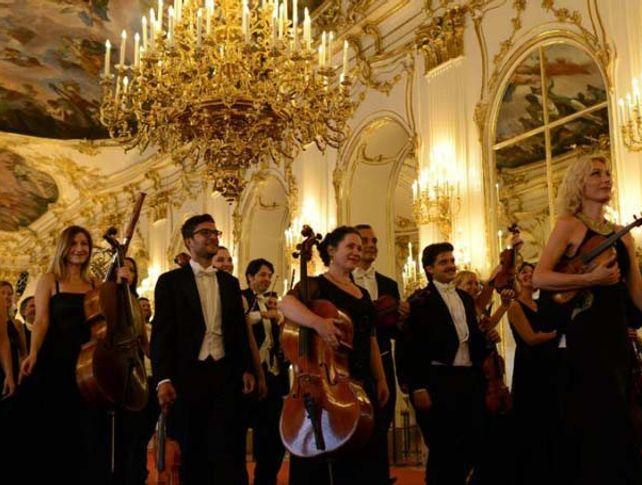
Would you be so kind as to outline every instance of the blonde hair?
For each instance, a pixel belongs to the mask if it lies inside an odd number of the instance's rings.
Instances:
[[[567,170],[558,190],[556,205],[558,216],[572,216],[581,211],[584,192],[584,188],[593,169],[593,161],[596,160],[601,162],[608,166],[608,161],[604,156],[592,154],[581,157],[572,163]]]
[[[457,288],[458,287],[467,279],[473,277],[479,280],[478,274],[474,272],[469,270],[460,270],[456,275],[453,281],[453,282]]]
[[[93,245],[91,234],[84,228],[80,226],[72,225],[63,230],[58,240],[54,255],[47,271],[53,274],[58,281],[63,281],[68,277],[67,260],[71,247],[73,244],[75,236],[82,233],[87,238],[89,246],[89,256],[85,262],[81,265],[81,275],[84,280],[89,280],[88,273]]]

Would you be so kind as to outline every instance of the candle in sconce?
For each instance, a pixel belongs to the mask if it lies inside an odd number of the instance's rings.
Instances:
[[[206,0],[206,34],[208,37],[211,33],[211,20],[213,15],[214,9],[214,5],[213,0]]]
[[[620,114],[621,121],[626,124],[628,122],[627,119],[625,106],[624,99],[620,98],[618,101],[618,105]]]
[[[282,3],[279,9],[278,30],[278,35],[279,39],[282,39],[284,35],[285,23],[284,7]]]
[[[197,30],[197,46],[201,47],[202,27],[202,10],[200,7],[197,12],[197,24],[196,28]]]
[[[156,23],[155,12],[153,8],[150,8],[149,15],[149,21],[150,33],[149,38],[150,42],[150,46],[149,46],[151,50],[154,50],[155,46],[155,41],[157,24]]]
[[[167,34],[168,45],[171,46],[173,45],[174,34],[175,14],[174,8],[171,5],[168,9],[168,36]]]
[[[304,39],[306,46],[306,50],[309,51],[311,50],[311,21],[308,8],[306,7],[304,10],[304,14],[303,33]]]
[[[347,40],[344,40],[343,49],[343,76],[346,77],[348,72],[348,52],[349,44]]]
[[[163,5],[163,0],[158,0],[158,6],[157,15],[158,15],[157,22],[157,31],[159,34],[162,33],[163,29],[163,12],[164,14]]]
[[[142,33],[143,45],[144,49],[148,49],[148,41],[147,24],[147,20],[146,16],[143,16],[141,20],[142,29]]]
[[[293,0],[292,23],[292,30],[295,48],[298,46],[298,34],[297,30],[298,26],[298,0]]]
[[[498,235],[499,251],[501,252],[503,249],[503,231],[501,230],[498,231]]]
[[[120,56],[119,61],[119,65],[122,67],[126,66],[125,65],[125,55],[126,43],[127,35],[126,30],[123,30],[121,34]]]
[[[107,77],[110,75],[110,64],[111,48],[111,44],[109,40],[106,40],[105,45],[104,71],[104,76]]]
[[[279,10],[277,6],[275,5],[273,9],[272,18],[272,45],[276,45],[278,37],[278,25],[279,21],[278,14]]]
[[[136,31],[134,38],[134,67],[138,67],[139,66],[140,58],[140,34]]]
[[[327,63],[331,68],[333,64],[332,61],[333,52],[334,40],[334,32],[331,31],[328,36],[328,42],[326,54],[327,54]]]

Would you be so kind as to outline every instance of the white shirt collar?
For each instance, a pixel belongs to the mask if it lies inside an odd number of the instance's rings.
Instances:
[[[432,280],[436,288],[441,292],[453,292],[456,290],[456,286],[453,282],[449,283],[442,283],[436,280]]]
[[[197,262],[193,259],[192,258],[189,262],[189,263],[193,271],[195,276],[197,276],[202,273],[205,274],[216,274],[217,270],[215,267],[211,266],[205,268],[200,265],[201,264]]]
[[[353,276],[356,278],[372,278],[374,279],[376,275],[376,271],[373,264],[367,270],[365,270],[360,267],[355,268],[353,271]]]

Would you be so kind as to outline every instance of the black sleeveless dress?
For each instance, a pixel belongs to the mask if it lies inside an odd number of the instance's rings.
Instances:
[[[516,345],[511,392],[513,398],[514,436],[513,441],[517,451],[515,467],[516,482],[522,485],[550,483],[552,478],[554,458],[553,451],[554,431],[553,426],[556,410],[554,379],[554,361],[555,341],[532,346],[524,341],[511,322],[511,329]],[[534,332],[545,332],[551,330],[550,325],[540,312],[534,310],[519,300],[518,302]]]
[[[68,484],[109,483],[109,423],[105,412],[90,409],[83,400],[76,384],[76,364],[82,345],[90,339],[90,327],[85,324],[83,293],[61,292],[56,281],[56,292],[50,299],[49,328],[39,353],[34,376],[37,402],[33,402],[38,426],[37,432],[39,447],[39,454],[47,463],[47,477]],[[33,472],[41,474],[41,469]]]
[[[361,382],[372,403],[375,413],[375,420],[378,419],[374,379],[370,365],[370,338],[375,335],[373,325],[375,314],[374,306],[367,290],[359,287],[363,295],[362,298],[358,298],[338,287],[323,276],[310,277],[316,284],[318,291],[311,295],[311,299],[325,299],[330,301],[351,318],[354,328],[353,351],[347,356],[351,376]],[[306,458],[290,457],[290,485],[323,485],[327,484],[342,485],[362,483],[372,485],[389,484],[387,477],[376,476],[380,468],[376,463],[377,456],[375,440],[371,439],[363,448],[353,453],[343,455],[332,460],[333,482],[330,481],[327,458]],[[299,298],[299,284],[291,292]]]
[[[617,285],[592,287],[575,303],[567,332],[568,378],[567,391],[569,447],[570,454],[566,458],[569,479],[576,485],[629,485],[642,483],[642,469],[640,465],[640,452],[634,445],[632,395],[632,357],[627,332],[627,314],[628,290],[623,278]],[[621,240],[615,246],[619,266],[624,279],[631,264],[626,247]],[[589,228],[582,244],[596,233]]]

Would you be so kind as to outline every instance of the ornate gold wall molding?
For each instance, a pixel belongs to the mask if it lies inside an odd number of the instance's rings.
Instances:
[[[425,70],[425,74],[440,65],[463,55],[464,53],[464,36],[466,17],[468,11],[467,7],[456,6],[447,10],[443,15],[435,18],[428,24],[418,29],[416,33],[416,45],[419,51],[424,56]]]

